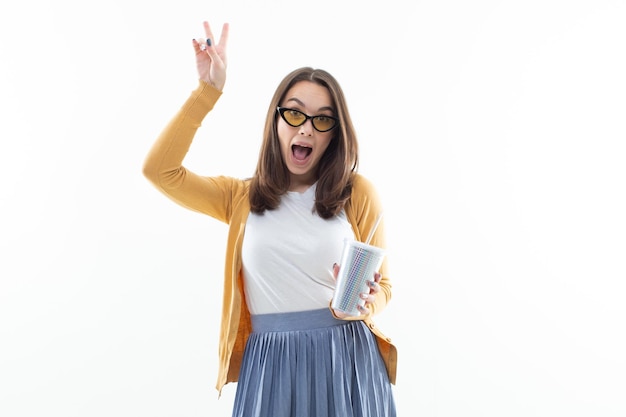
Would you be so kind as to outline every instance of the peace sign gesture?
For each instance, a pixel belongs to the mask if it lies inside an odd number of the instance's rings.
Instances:
[[[216,43],[208,21],[204,21],[203,24],[205,32],[206,40],[202,38],[197,39],[193,39],[192,43],[195,51],[198,75],[200,79],[210,84],[217,89],[222,91],[224,87],[226,79],[227,56],[226,51],[229,27],[228,23],[224,23],[219,41]]]

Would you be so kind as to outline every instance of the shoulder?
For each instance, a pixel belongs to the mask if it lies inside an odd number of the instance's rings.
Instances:
[[[357,240],[363,241],[379,217],[383,210],[382,204],[376,189],[372,181],[359,174],[355,174],[352,184],[352,190],[350,199],[346,202],[345,211],[347,216],[352,226]],[[381,238],[375,236],[374,241],[379,246],[383,247],[383,243],[379,240]]]
[[[218,198],[221,202],[226,223],[239,222],[248,213],[250,208],[249,199],[250,180],[227,176],[216,176],[209,179],[222,191],[218,194],[214,194],[214,198]]]
[[[375,186],[372,181],[367,178],[361,174],[356,174],[354,175],[352,183],[352,199],[371,198],[378,199],[378,194]]]
[[[351,196],[346,205],[346,211],[350,217],[357,218],[368,217],[372,215],[376,216],[378,212],[382,211],[382,204],[376,188],[372,181],[360,174],[355,174],[352,184]]]
[[[214,192],[211,193],[214,197],[226,201],[231,201],[235,203],[248,198],[250,186],[250,179],[244,179],[228,176],[216,176],[214,177],[205,177],[206,180],[212,184],[211,188]]]

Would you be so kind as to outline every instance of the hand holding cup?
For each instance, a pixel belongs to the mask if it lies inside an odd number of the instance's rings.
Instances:
[[[379,272],[375,272],[372,281],[367,281],[369,288],[369,292],[361,293],[360,296],[364,301],[364,305],[358,305],[357,309],[358,308],[361,314],[366,315],[370,313],[368,305],[374,303],[376,295],[380,290],[380,286],[379,283],[382,276]],[[333,268],[333,275],[336,280],[340,269],[340,265],[334,263]],[[348,314],[338,310],[334,309],[335,315],[340,318],[344,318],[349,316]]]
[[[331,306],[338,317],[342,318],[369,314],[370,311],[367,306],[375,301],[375,295],[380,289],[379,283],[382,275],[378,272],[385,255],[385,250],[365,243],[346,239],[342,255],[341,266],[334,265],[333,271],[336,281],[336,285]]]

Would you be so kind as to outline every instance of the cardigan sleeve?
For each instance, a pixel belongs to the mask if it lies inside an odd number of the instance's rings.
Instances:
[[[232,210],[233,195],[238,186],[242,185],[240,180],[227,177],[203,177],[192,172],[183,166],[183,161],[204,118],[213,108],[222,93],[209,84],[200,80],[197,88],[193,91],[180,109],[162,131],[150,150],[144,162],[143,169],[144,176],[161,192],[178,204],[191,210],[209,215],[222,221],[228,223]]]
[[[364,177],[360,175],[356,175],[353,185],[352,195],[346,208],[351,223],[355,234],[355,238],[359,241],[364,242],[375,225],[378,217],[383,211],[383,207],[377,191],[372,183]],[[351,319],[366,319],[373,315],[380,313],[386,306],[390,300],[392,295],[392,287],[390,278],[388,272],[388,262],[386,256],[379,271],[381,275],[380,290],[377,294],[375,302],[369,306],[370,312],[368,316],[359,316]],[[371,245],[386,249],[385,226],[385,221],[383,216],[370,242]]]

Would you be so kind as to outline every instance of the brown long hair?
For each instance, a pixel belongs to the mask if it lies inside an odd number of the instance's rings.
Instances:
[[[315,210],[322,218],[328,219],[338,214],[343,208],[351,193],[352,181],[358,166],[358,145],[355,130],[352,123],[342,89],[336,79],[326,71],[309,67],[303,67],[290,72],[279,84],[269,105],[257,167],[250,186],[250,203],[252,212],[259,213],[277,208],[281,197],[288,190],[290,178],[288,169],[281,154],[277,130],[278,115],[276,110],[291,87],[301,81],[311,81],[328,89],[340,124],[333,131],[333,137],[318,165]]]

